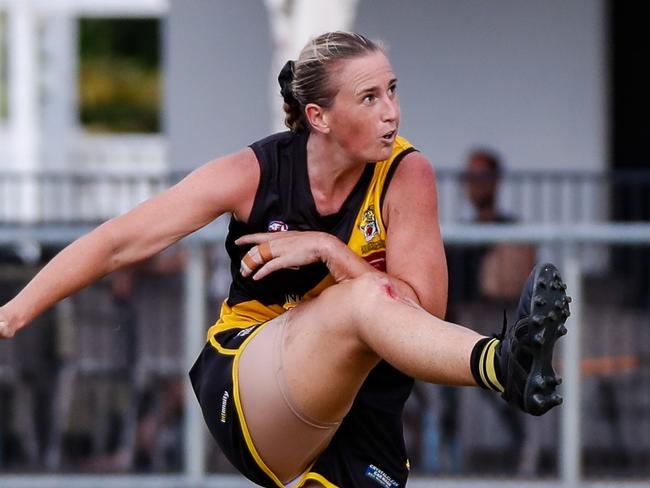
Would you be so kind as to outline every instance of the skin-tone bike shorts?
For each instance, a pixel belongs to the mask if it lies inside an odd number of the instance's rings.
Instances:
[[[311,479],[328,488],[380,487],[389,488],[405,487],[408,471],[402,436],[401,413],[374,411],[355,404],[342,423],[322,423],[309,418],[296,407],[288,392],[282,365],[282,342],[287,313],[270,321],[243,329],[233,329],[218,333],[208,342],[190,372],[190,378],[208,428],[229,461],[248,479],[261,486],[271,488],[299,488]],[[370,432],[368,426],[382,425],[382,432]],[[280,479],[275,472],[290,473],[289,479]]]

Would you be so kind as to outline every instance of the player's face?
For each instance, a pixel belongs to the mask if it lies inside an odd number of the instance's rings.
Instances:
[[[326,110],[330,129],[330,134],[339,145],[355,159],[366,162],[383,160],[390,157],[400,118],[400,108],[396,90],[396,77],[386,56],[382,52],[378,52],[344,61],[334,68],[336,80],[340,87],[331,107]]]

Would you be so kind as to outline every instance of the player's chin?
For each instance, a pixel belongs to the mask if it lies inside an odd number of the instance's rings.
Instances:
[[[379,146],[376,152],[377,153],[375,157],[370,159],[376,161],[382,161],[390,158],[392,153],[393,143],[392,141],[388,144],[382,141]]]
[[[392,143],[388,144],[383,141],[376,142],[378,141],[370,141],[365,146],[362,151],[357,152],[356,158],[361,161],[370,162],[377,162],[389,159],[392,153]]]

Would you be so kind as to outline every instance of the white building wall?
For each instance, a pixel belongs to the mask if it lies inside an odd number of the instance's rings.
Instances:
[[[429,156],[437,167],[458,167],[469,146],[486,143],[500,150],[510,168],[558,168],[603,169],[607,161],[606,112],[604,7],[602,0],[493,0],[486,2],[471,0],[411,0],[397,3],[391,0],[362,0],[358,6],[356,30],[387,41],[400,84],[403,115],[402,132]],[[267,103],[271,42],[263,1],[193,0],[171,0],[168,53],[168,124],[173,164],[186,167],[250,143],[271,130]]]
[[[487,144],[500,150],[509,168],[526,169],[604,169],[607,154],[605,60],[605,8],[602,0],[492,0],[488,1],[462,0],[409,1],[397,3],[387,0],[363,0],[359,6],[356,27],[360,32],[388,41],[392,60],[398,76],[403,115],[402,132],[427,154],[437,167],[458,167],[470,145]]]
[[[233,1],[229,0],[171,0],[165,39],[166,92],[165,99],[165,124],[170,144],[170,160],[173,169],[185,169],[195,167],[216,156],[237,150],[268,134],[270,117],[268,98],[268,75],[271,63],[271,40],[266,8],[262,0]]]

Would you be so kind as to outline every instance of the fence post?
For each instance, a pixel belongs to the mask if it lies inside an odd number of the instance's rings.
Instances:
[[[204,330],[206,325],[205,300],[206,266],[201,242],[193,241],[188,244],[188,258],[185,272],[184,293],[184,362],[186,371],[189,371],[205,342]],[[186,379],[185,384],[185,418],[184,441],[184,462],[185,474],[193,486],[199,486],[205,475],[205,439],[202,415],[190,383]]]
[[[562,372],[564,378],[563,391],[565,401],[561,409],[561,419],[560,474],[564,487],[576,487],[580,485],[582,476],[581,469],[582,460],[581,453],[581,338],[582,320],[582,280],[579,245],[575,243],[568,243],[563,246],[563,264],[562,269],[568,288],[568,293],[573,299],[571,306],[571,316],[567,325],[569,332],[563,341],[562,354],[563,367]]]

